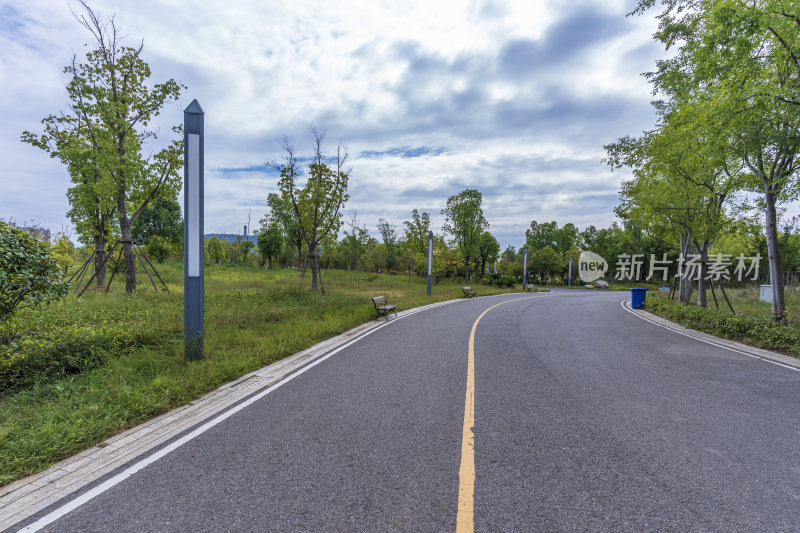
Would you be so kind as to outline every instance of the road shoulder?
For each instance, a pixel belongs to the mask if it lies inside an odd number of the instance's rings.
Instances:
[[[629,300],[620,303],[624,309],[642,319],[657,325],[674,331],[680,334],[711,344],[725,348],[744,355],[800,371],[800,359],[734,341],[714,336],[710,334],[689,328],[641,309],[632,309]]]

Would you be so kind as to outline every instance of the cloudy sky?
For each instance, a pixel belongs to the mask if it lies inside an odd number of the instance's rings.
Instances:
[[[179,101],[167,105],[159,119],[164,140],[171,124],[183,122],[182,110],[196,97],[206,112],[206,232],[240,232],[251,210],[254,226],[266,210],[266,194],[276,191],[276,177],[264,163],[281,159],[280,140],[286,135],[300,156],[311,155],[310,123],[327,132],[326,150],[333,154],[340,139],[348,149],[352,170],[346,216],[354,214],[375,234],[378,217],[385,217],[400,230],[414,208],[431,213],[435,231],[441,230],[440,210],[449,196],[469,187],[481,190],[490,229],[503,246],[520,244],[531,220],[603,226],[612,223],[621,173],[611,173],[602,163],[603,145],[627,133],[636,134],[653,125],[650,89],[640,75],[665,53],[652,39],[656,21],[649,17],[625,17],[635,0],[412,1],[314,2],[299,0],[238,0],[191,2],[176,0],[92,0],[91,5],[101,16],[113,15],[132,45],[141,40],[156,83],[172,77],[187,86]],[[23,130],[40,131],[40,119],[67,107],[62,68],[91,47],[91,37],[70,12],[80,7],[66,0],[0,1],[0,218],[37,222],[56,231],[66,224],[68,178],[62,165],[18,139]]]

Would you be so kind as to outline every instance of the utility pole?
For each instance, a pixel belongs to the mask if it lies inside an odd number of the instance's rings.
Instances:
[[[428,261],[427,284],[427,295],[430,296],[432,291],[432,275],[433,249],[432,251],[433,243],[433,235],[432,231],[429,231],[428,248]]]
[[[525,248],[524,249],[524,256],[523,277],[523,289],[526,290],[527,288],[527,263],[528,251],[527,247]]]

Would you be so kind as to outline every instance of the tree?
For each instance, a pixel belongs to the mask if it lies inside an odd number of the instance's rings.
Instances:
[[[440,212],[447,218],[443,227],[444,232],[453,236],[464,260],[465,276],[465,282],[469,282],[470,274],[469,266],[471,260],[477,255],[480,236],[489,225],[485,218],[481,207],[482,199],[481,193],[475,189],[466,189],[460,193],[449,197],[445,208]]]
[[[182,242],[184,235],[184,228],[180,205],[177,201],[170,199],[156,199],[149,208],[141,212],[140,216],[132,226],[131,235],[134,242],[141,244],[148,243],[153,236],[160,236],[173,245]]]
[[[206,256],[217,264],[219,264],[221,260],[225,259],[226,254],[225,251],[225,246],[222,240],[215,236],[205,240]]]
[[[266,261],[267,269],[272,268],[272,259],[281,253],[284,237],[280,224],[274,220],[269,222],[258,231],[257,236],[257,247],[261,257],[261,265],[263,266]]]
[[[546,247],[534,252],[531,258],[531,264],[529,268],[538,275],[540,280],[550,279],[556,275],[560,275],[564,267],[563,260],[556,251],[549,247]]]
[[[681,103],[692,100],[698,91],[708,95],[716,116],[725,117],[732,146],[751,174],[749,189],[762,195],[772,291],[772,318],[782,320],[785,306],[777,223],[777,206],[796,197],[797,171],[800,167],[800,42],[800,16],[794,3],[778,0],[667,0],[661,3],[666,9],[659,15],[660,28],[655,37],[670,47],[678,44],[678,53],[671,59],[658,62],[658,71],[648,74],[657,92],[667,95]],[[657,4],[657,0],[641,0],[633,13],[642,13]]]
[[[406,241],[414,252],[423,254],[427,256],[428,237],[430,229],[430,213],[424,212],[420,215],[417,209],[412,210],[412,220],[402,223],[406,226],[405,235]]]
[[[370,238],[366,226],[359,225],[357,218],[357,213],[354,212],[348,224],[350,229],[343,231],[345,235],[342,240],[341,245],[342,252],[346,262],[348,270],[357,269],[363,262],[367,249]]]
[[[50,245],[50,252],[53,258],[63,270],[63,274],[66,275],[69,267],[72,263],[75,246],[66,234],[60,233],[54,237],[53,241]]]
[[[495,260],[500,252],[500,246],[497,240],[488,232],[483,232],[480,237],[478,248],[478,256],[481,262],[480,273],[483,274],[486,272],[486,265],[487,263]]]
[[[147,254],[157,262],[162,263],[170,257],[173,253],[173,247],[171,242],[165,237],[158,235],[153,235],[149,240],[146,246]]]
[[[77,174],[86,169],[87,189],[97,195],[94,199],[81,194],[82,202],[97,203],[101,213],[106,212],[110,203],[118,221],[125,263],[126,291],[133,292],[136,288],[136,257],[133,252],[131,228],[150,202],[159,198],[174,198],[180,189],[181,181],[178,171],[182,165],[182,140],[176,140],[150,157],[143,157],[142,152],[146,140],[157,137],[156,131],[146,129],[164,106],[179,97],[181,85],[171,79],[150,88],[145,84],[151,73],[149,65],[141,58],[143,43],[135,47],[122,46],[114,19],[104,22],[90,9],[84,0],[78,0],[86,12],[78,20],[94,37],[97,48],[86,54],[86,63],[74,63],[64,71],[71,77],[68,87],[73,115],[64,115],[54,122],[68,124],[77,137],[75,143],[83,147],[90,146],[89,155],[63,151],[64,156],[75,159]],[[87,205],[72,206],[82,213],[87,210]],[[182,128],[175,126],[172,130],[178,135]],[[90,172],[96,166],[97,176],[93,177]]]
[[[4,320],[20,307],[37,307],[44,303],[61,298],[67,294],[68,286],[62,279],[61,268],[50,253],[46,243],[22,230],[0,220],[0,321]]]
[[[269,193],[267,200],[267,204],[270,209],[270,216],[273,221],[279,222],[283,229],[283,233],[290,244],[297,249],[297,254],[298,264],[302,269],[304,264],[302,255],[303,243],[303,235],[299,225],[294,215],[293,207],[290,201],[275,193]]]
[[[308,250],[308,257],[312,271],[312,291],[318,290],[319,265],[316,254],[317,246],[326,236],[337,233],[342,224],[340,211],[348,200],[347,187],[350,170],[343,170],[348,154],[341,144],[337,147],[336,166],[334,170],[326,164],[322,149],[324,134],[312,127],[314,157],[309,166],[309,175],[303,188],[299,184],[299,170],[293,147],[284,139],[283,148],[285,152],[285,164],[280,167],[281,174],[279,185],[282,199],[291,204],[296,221]],[[301,286],[305,271],[304,267],[301,276]],[[324,285],[322,291],[324,295]]]
[[[391,268],[395,265],[397,256],[396,243],[397,238],[395,229],[384,219],[380,218],[379,220],[378,229],[381,234],[386,253],[385,263],[387,268]]]

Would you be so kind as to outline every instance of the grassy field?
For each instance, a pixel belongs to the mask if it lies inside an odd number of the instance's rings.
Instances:
[[[56,462],[128,428],[192,400],[239,376],[281,359],[375,317],[370,297],[385,294],[400,310],[462,296],[460,284],[446,281],[434,286],[432,296],[426,296],[426,279],[398,275],[323,271],[326,295],[300,290],[298,270],[272,270],[214,265],[206,268],[205,341],[204,360],[188,363],[183,360],[183,266],[178,263],[158,265],[170,293],[155,293],[144,275],[136,295],[125,295],[121,280],[115,279],[111,294],[89,292],[79,299],[74,296],[40,310],[20,312],[0,328],[0,336],[8,349],[0,359],[26,356],[41,361],[28,376],[17,376],[16,385],[0,393],[0,485],[42,470]],[[520,290],[503,289],[473,284],[480,296]]]

